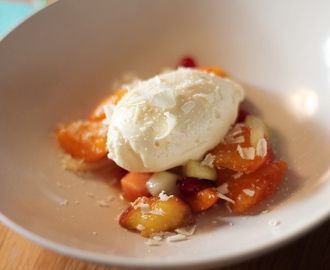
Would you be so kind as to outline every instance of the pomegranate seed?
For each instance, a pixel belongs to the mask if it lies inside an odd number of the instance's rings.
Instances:
[[[246,118],[249,114],[249,112],[245,110],[241,109],[239,109],[238,115],[236,121],[236,123],[240,123],[244,122]]]
[[[192,177],[183,177],[180,182],[180,186],[179,186],[181,194],[185,196],[188,196],[193,195],[198,192],[201,188],[201,182],[199,179]]]
[[[196,63],[194,59],[190,57],[184,57],[179,61],[178,66],[179,67],[183,67],[192,68],[196,67]]]

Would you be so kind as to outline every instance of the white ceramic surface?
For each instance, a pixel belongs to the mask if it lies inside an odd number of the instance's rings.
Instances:
[[[67,255],[95,262],[118,266],[146,268],[185,268],[189,269],[228,264],[254,256],[282,245],[302,234],[330,216],[330,169],[330,90],[329,86],[330,70],[330,2],[301,0],[283,1],[242,0],[232,1],[145,1],[66,0],[57,2],[34,15],[0,41],[0,220],[26,237],[48,248]],[[54,139],[53,132],[58,123],[86,117],[95,104],[107,93],[112,82],[126,72],[134,71],[143,78],[160,72],[164,66],[174,66],[180,56],[193,55],[201,65],[219,65],[245,86],[249,103],[270,126],[274,134],[277,157],[285,159],[290,166],[279,191],[249,215],[241,216],[229,214],[225,207],[213,208],[207,215],[198,217],[199,224],[196,234],[186,241],[175,243],[163,243],[157,247],[146,246],[144,238],[120,228],[115,219],[125,205],[120,199],[111,200],[111,208],[101,208],[96,201],[118,193],[103,179],[83,179],[62,169],[59,161],[61,152]],[[272,227],[268,223],[277,219],[277,226]],[[60,205],[66,199],[69,204]],[[87,196],[88,191],[95,196]],[[267,213],[259,214],[267,208]]]

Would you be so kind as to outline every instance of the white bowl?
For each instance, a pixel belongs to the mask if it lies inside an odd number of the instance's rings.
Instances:
[[[140,268],[185,268],[189,269],[224,265],[258,255],[284,244],[309,230],[329,217],[330,171],[330,105],[329,76],[330,61],[329,2],[321,1],[316,4],[306,0],[284,1],[145,1],[119,1],[68,0],[57,2],[31,17],[0,41],[0,165],[0,220],[22,235],[48,248],[63,254],[104,264]],[[259,207],[254,215],[241,216],[229,214],[225,207],[213,208],[206,216],[199,215],[196,234],[186,241],[171,243],[164,242],[156,247],[145,245],[146,239],[120,228],[115,219],[126,203],[116,198],[108,208],[98,206],[96,201],[118,193],[103,179],[84,179],[62,169],[60,163],[61,151],[54,140],[53,131],[59,123],[85,118],[98,101],[107,93],[112,82],[131,70],[145,78],[161,71],[163,67],[174,66],[183,55],[193,55],[201,65],[219,65],[246,88],[248,101],[256,108],[258,113],[270,126],[274,134],[277,157],[287,161],[290,166],[278,192]],[[257,213],[266,208],[268,213]],[[67,199],[68,205],[60,205]]]

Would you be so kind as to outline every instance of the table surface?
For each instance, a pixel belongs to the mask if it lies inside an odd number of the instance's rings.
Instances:
[[[222,268],[224,270],[269,269],[293,269],[297,270],[302,269],[311,270],[326,269],[330,269],[330,220],[328,220],[310,232],[296,240],[272,252],[250,260]],[[0,270],[36,270],[40,269],[59,270],[118,270],[118,268],[103,266],[71,258],[55,253],[27,240],[0,223]]]

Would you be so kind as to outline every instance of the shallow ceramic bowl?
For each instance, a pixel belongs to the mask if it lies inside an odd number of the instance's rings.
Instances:
[[[0,41],[0,165],[0,220],[26,237],[48,248],[67,255],[104,264],[141,268],[199,268],[227,264],[255,256],[284,244],[312,228],[329,217],[330,171],[330,105],[329,75],[330,69],[329,2],[320,1],[316,4],[306,0],[286,1],[132,1],[124,0],[118,1],[69,0],[57,2],[31,17]],[[119,226],[116,217],[127,204],[118,198],[118,191],[104,178],[83,178],[62,169],[60,162],[61,152],[52,134],[59,123],[85,118],[100,99],[110,91],[110,85],[127,72],[134,72],[143,78],[156,74],[166,67],[173,67],[183,55],[193,55],[200,65],[219,65],[246,88],[248,105],[254,107],[257,114],[264,119],[272,130],[277,158],[286,160],[289,165],[285,178],[276,194],[254,209],[253,213],[241,216],[229,213],[223,205],[197,217],[198,226],[195,234],[189,240],[173,243],[163,242],[157,247],[145,245],[146,239]],[[109,207],[99,207],[98,202],[114,196]]]

